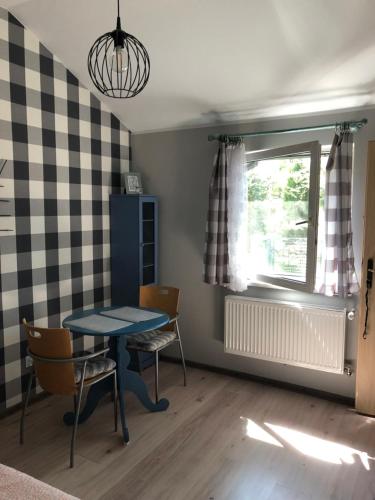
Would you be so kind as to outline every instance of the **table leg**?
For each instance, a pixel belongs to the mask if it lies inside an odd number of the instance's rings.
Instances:
[[[124,390],[129,391],[134,393],[145,408],[152,412],[164,411],[169,407],[169,402],[166,398],[160,399],[158,403],[154,403],[149,396],[146,384],[138,373],[127,368],[130,361],[130,355],[126,348],[126,336],[120,335],[117,337],[110,337],[108,345],[110,349],[108,356],[116,361],[117,369],[117,381],[121,423],[122,427],[124,442],[129,442],[129,432],[126,424],[125,409]],[[101,399],[108,393],[112,393],[113,385],[112,377],[109,377],[91,386],[88,392],[84,407],[79,417],[79,424],[83,423],[91,416]],[[73,425],[74,421],[74,412],[66,412],[63,418],[66,425]]]
[[[129,353],[126,349],[126,339],[123,335],[124,343],[124,351],[125,355],[123,369],[124,376],[125,382],[125,390],[129,391],[134,393],[145,408],[152,412],[165,411],[169,406],[169,402],[166,398],[160,399],[158,403],[154,403],[149,396],[147,387],[145,383],[139,373],[132,370],[127,369],[130,362],[130,357]]]
[[[80,424],[86,421],[91,415],[93,413],[99,402],[108,392],[112,392],[113,386],[113,377],[107,377],[107,378],[91,386],[88,391],[84,407],[80,414],[78,423]],[[74,412],[66,412],[63,417],[64,423],[67,425],[73,425],[74,421]]]
[[[127,443],[129,442],[129,434],[126,422],[125,411],[125,407],[124,392],[126,388],[125,367],[127,366],[126,361],[126,354],[124,336],[118,336],[116,339],[116,352],[117,374],[118,396],[119,400],[120,414],[121,423],[123,434],[124,442]],[[109,355],[113,352],[111,348]]]

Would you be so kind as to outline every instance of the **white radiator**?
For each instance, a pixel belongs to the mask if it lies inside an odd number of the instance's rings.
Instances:
[[[344,368],[346,310],[338,310],[306,305],[276,301],[272,301],[236,296],[225,296],[225,352],[245,356],[334,373],[343,373]]]

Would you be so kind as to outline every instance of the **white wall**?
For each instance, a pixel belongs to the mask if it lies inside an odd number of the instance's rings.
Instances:
[[[368,118],[369,124],[355,135],[354,179],[353,184],[353,239],[356,267],[359,273],[361,263],[367,142],[375,138],[375,110],[365,109],[360,111],[265,121],[256,123],[230,125],[136,135],[132,135],[132,159],[133,169],[142,172],[145,192],[159,196],[160,202],[160,282],[182,288],[181,325],[186,357],[190,360],[233,370],[241,371],[339,394],[354,397],[355,376],[335,375],[227,354],[223,351],[223,298],[225,293],[222,288],[204,284],[202,280],[206,214],[208,205],[208,188],[214,154],[218,143],[206,141],[209,133],[233,133],[307,126],[353,119]],[[326,131],[258,137],[246,140],[248,150],[319,140],[322,145],[332,143],[333,130]],[[355,298],[347,301],[285,290],[273,290],[252,286],[246,294],[256,297],[273,298],[319,304],[344,305],[351,307],[355,302]],[[356,322],[348,322],[346,358],[355,360],[356,355]]]

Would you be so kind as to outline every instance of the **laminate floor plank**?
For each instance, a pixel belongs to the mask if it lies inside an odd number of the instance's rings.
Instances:
[[[76,450],[76,467],[72,470],[68,468],[69,447],[71,430],[62,423],[62,414],[71,408],[71,399],[50,397],[32,404],[26,419],[25,445],[18,445],[19,411],[0,420],[0,461],[86,500],[356,500],[375,500],[375,420],[355,413],[344,405],[299,393],[200,369],[188,368],[188,386],[184,387],[181,367],[172,363],[160,362],[160,394],[171,401],[167,412],[147,413],[132,394],[126,396],[127,416],[131,439],[129,446],[123,446],[120,435],[113,432],[112,403],[110,397],[103,400],[89,420],[79,428]],[[153,369],[148,369],[142,375],[153,393]]]

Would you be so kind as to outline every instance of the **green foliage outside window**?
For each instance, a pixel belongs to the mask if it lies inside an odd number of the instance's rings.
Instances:
[[[280,163],[280,174],[277,179],[272,175],[264,176],[262,172],[255,168],[250,171],[248,187],[248,199],[250,202],[257,201],[263,201],[270,198],[279,199],[286,201],[308,201],[309,193],[309,168],[306,163],[300,162],[295,163],[291,160],[286,160]]]
[[[276,273],[291,276],[301,276],[305,273],[306,261],[307,225],[296,225],[298,221],[306,220],[308,216],[308,209],[310,174],[310,160],[306,158],[285,158],[287,159],[266,160],[250,165],[248,181],[250,254],[254,256],[254,260],[265,259],[263,264],[267,269]]]

